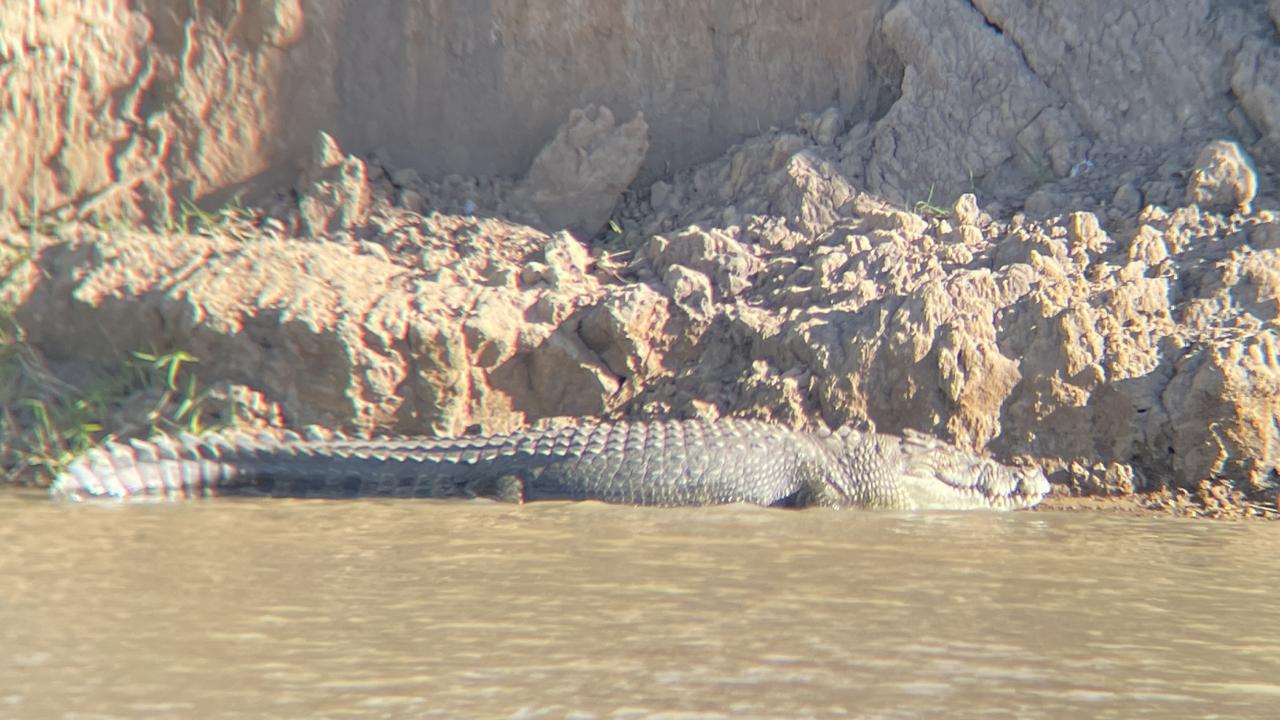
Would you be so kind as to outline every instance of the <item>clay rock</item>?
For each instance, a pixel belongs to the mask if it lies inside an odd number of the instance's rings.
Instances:
[[[691,319],[703,321],[709,318],[714,308],[710,281],[705,274],[678,264],[672,264],[667,267],[663,277],[663,282],[677,307],[685,311]]]
[[[662,371],[664,353],[672,342],[667,325],[671,318],[669,300],[647,285],[632,285],[617,289],[598,304],[586,309],[579,323],[578,334],[586,345],[603,360],[613,374],[620,377],[644,380]]]
[[[32,278],[50,278],[50,283],[29,293],[18,314],[33,328],[30,339],[56,358],[83,358],[95,363],[116,363],[132,349],[179,347],[199,357],[200,376],[244,384],[266,394],[291,424],[313,423],[365,432],[378,428],[400,433],[457,432],[477,423],[494,430],[511,429],[543,416],[600,414],[618,389],[618,376],[575,334],[577,308],[592,305],[600,293],[595,279],[585,272],[586,251],[568,235],[553,238],[522,228],[501,236],[502,226],[488,223],[491,235],[469,236],[479,267],[467,269],[471,256],[454,264],[454,272],[435,273],[402,264],[353,244],[262,239],[250,243],[223,236],[156,236],[143,233],[104,234],[90,229],[43,247],[32,263]],[[549,271],[563,274],[567,288],[520,289],[504,280],[536,257],[548,262]],[[620,367],[639,366],[623,343],[613,359]]]
[[[519,271],[522,283],[526,286],[532,286],[540,282],[556,289],[568,288],[585,279],[587,270],[591,263],[591,257],[586,247],[571,234],[563,230],[553,234],[545,243],[540,252],[534,253],[531,260],[523,264]]]
[[[632,212],[650,212],[655,216],[633,223],[654,233],[693,226],[743,230],[765,245],[785,250],[813,240],[834,222],[851,217],[856,208],[867,199],[844,173],[828,148],[796,132],[770,132],[732,148],[725,157],[677,174],[668,181],[659,181],[650,186],[648,207],[643,210],[628,208]],[[823,126],[821,118],[831,116],[826,113],[812,120],[818,133]]]
[[[961,225],[977,225],[981,216],[976,197],[973,193],[964,193],[959,196],[952,206],[952,217]]]
[[[468,313],[462,327],[463,336],[474,367],[493,368],[511,359],[518,350],[522,327],[520,319],[522,309],[516,299],[509,294],[493,288],[484,289]]]
[[[841,114],[838,108],[832,107],[818,114],[806,113],[797,118],[797,126],[814,140],[818,145],[829,146],[834,143],[842,128],[842,121]]]
[[[1238,211],[1247,215],[1257,191],[1257,178],[1250,159],[1237,143],[1226,141],[1214,141],[1207,144],[1201,151],[1188,177],[1186,200],[1205,209],[1229,213]]]
[[[1275,44],[1257,39],[1248,40],[1235,58],[1235,69],[1231,78],[1231,88],[1241,107],[1254,125],[1272,142],[1280,141],[1280,49]]]
[[[291,419],[345,427],[393,424],[407,401],[396,393],[405,389],[408,373],[396,345],[414,314],[402,311],[413,299],[400,283],[404,269],[336,243],[263,240],[243,244],[227,237],[162,236],[126,233],[100,236],[84,235],[69,244],[50,246],[40,258],[43,268],[71,283],[72,295],[62,304],[49,303],[60,294],[53,287],[43,303],[60,308],[57,324],[41,323],[44,344],[55,354],[112,362],[104,346],[125,353],[131,348],[181,347],[201,359],[201,372],[266,390]]]
[[[802,151],[794,154],[787,161],[784,169],[770,177],[766,191],[771,198],[770,211],[786,218],[791,227],[808,238],[814,238],[836,221],[850,216],[850,208],[858,192],[834,163],[816,153]]]
[[[607,401],[618,392],[620,381],[609,369],[597,354],[591,351],[576,334],[558,331],[551,334],[544,343],[530,353],[528,367],[530,398],[524,401],[526,412],[539,416],[568,415],[583,417],[598,416],[607,410]]]
[[[592,106],[571,111],[568,121],[559,128],[553,140],[544,146],[513,193],[511,203],[534,212],[542,220],[542,228],[548,232],[567,228],[588,238],[597,234],[607,223],[622,194],[635,178],[649,148],[648,127],[641,112],[627,124],[616,125],[612,112],[606,107]]]
[[[1265,323],[1280,320],[1280,250],[1264,250],[1239,258],[1238,271],[1235,275],[1235,284],[1232,290],[1233,299],[1240,309]]]
[[[1163,395],[1171,421],[1167,431],[1173,451],[1168,459],[1177,478],[1184,487],[1204,478],[1228,478],[1234,480],[1238,488],[1252,492],[1274,491],[1280,484],[1280,336],[1271,329],[1249,338],[1236,338],[1187,348],[1175,367],[1175,373]]]
[[[762,262],[744,246],[721,230],[703,231],[695,226],[669,236],[657,235],[650,240],[647,249],[648,259],[660,273],[666,273],[670,267],[678,265],[701,274],[704,281],[710,278],[721,301],[735,297],[751,286],[751,277],[762,268]]]
[[[767,216],[785,223],[785,232],[793,238],[779,238],[779,244],[790,246],[798,242],[810,241],[836,221],[850,216],[850,210],[859,193],[837,165],[809,139],[797,134],[783,132],[750,141],[734,149],[728,158],[699,168],[681,178],[682,195],[699,201],[690,203],[681,216],[685,224],[711,224],[718,221],[725,226],[739,224],[731,217],[726,219],[725,206],[732,208],[732,216]]]
[[[1139,261],[1148,266],[1155,266],[1169,257],[1169,250],[1161,232],[1149,225],[1144,225],[1138,229],[1129,245],[1128,256],[1131,261]]]
[[[1137,487],[1134,469],[1127,464],[1094,462],[1090,464],[1078,460],[1070,463],[1066,468],[1073,488],[1087,494],[1125,495],[1134,492]]]
[[[1188,274],[1186,286],[1189,296],[1206,302],[1199,304],[1209,317],[1198,317],[1199,313],[1187,316],[1187,321],[1205,330],[1219,325],[1218,312],[1232,316],[1236,327],[1259,329],[1265,324],[1280,319],[1280,250],[1261,250],[1254,252],[1234,253],[1216,263],[1203,274],[1196,276]]]
[[[372,195],[365,162],[357,157],[344,154],[335,139],[327,133],[319,132],[310,161],[299,183],[299,207],[303,227],[308,235],[316,237],[329,233],[358,228],[367,222],[372,203]]]
[[[572,234],[565,232],[557,232],[550,237],[545,244],[542,251],[542,256],[559,278],[580,278],[584,276],[591,262],[591,257],[586,247],[576,238]]]
[[[1260,224],[1249,233],[1250,242],[1254,248],[1259,250],[1272,249],[1280,249],[1280,221],[1274,221],[1262,224]]]
[[[1156,147],[1187,140],[1188,134],[1221,124],[1222,95],[1230,91],[1224,81],[1231,73],[1224,65],[1224,50],[1215,36],[1241,38],[1262,29],[1252,18],[1235,25],[1230,13],[1211,11],[1203,0],[1167,0],[1158,3],[1126,0],[1123,13],[1112,13],[1118,7],[1113,0],[1075,0],[1071,13],[1049,4],[981,0],[973,3],[988,24],[988,42],[1012,49],[1018,56],[1017,66],[1031,72],[1052,93],[1051,108],[1061,107],[1102,143],[1138,144]],[[996,80],[985,68],[964,66],[946,70],[950,73],[979,72],[979,85]],[[1005,103],[1005,88],[993,84],[992,102]],[[1127,58],[1142,58],[1141,81],[1132,82],[1135,63]],[[1132,111],[1143,107],[1144,122],[1133,122]],[[1060,176],[1065,174],[1055,160],[1051,169]],[[1154,59],[1176,53],[1177,61]],[[1067,140],[1087,142],[1083,137],[1071,136]]]
[[[1073,212],[1067,216],[1067,236],[1071,245],[1073,257],[1080,254],[1095,255],[1101,255],[1112,245],[1111,240],[1102,227],[1096,214],[1089,212]]]
[[[1088,147],[1082,129],[1054,91],[1027,65],[1023,47],[1003,33],[994,33],[974,4],[931,0],[908,0],[894,4],[883,19],[885,40],[905,65],[900,95],[883,120],[876,124],[865,176],[870,190],[892,202],[907,204],[923,198],[934,188],[937,197],[950,198],[966,189],[972,176],[983,176],[1006,165],[1024,163],[1042,167],[1044,173],[1063,178]]]
[[[1112,198],[1112,208],[1119,217],[1129,217],[1137,213],[1141,208],[1144,201],[1142,192],[1131,181],[1118,186]]]

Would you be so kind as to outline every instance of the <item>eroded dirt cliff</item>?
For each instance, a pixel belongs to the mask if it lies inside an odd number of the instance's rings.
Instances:
[[[622,90],[568,95],[574,72],[540,78],[557,118],[511,129],[531,116],[494,117],[524,96],[506,85],[525,75],[504,64],[495,88],[475,69],[474,124],[431,117],[411,143],[398,119],[439,94],[395,98],[415,60],[342,96],[343,84],[260,83],[254,73],[315,59],[334,6],[280,1],[180,18],[163,3],[130,11],[105,1],[97,15],[19,17],[27,30],[6,35],[0,82],[16,112],[0,123],[4,141],[38,149],[39,164],[4,168],[4,294],[24,338],[23,366],[79,387],[137,350],[190,352],[198,379],[242,400],[250,421],[399,433],[497,431],[560,416],[754,416],[797,425],[856,423],[894,432],[913,427],[999,456],[1041,463],[1064,491],[1117,494],[1173,487],[1231,507],[1274,508],[1280,480],[1280,210],[1276,186],[1280,115],[1280,3],[1061,3],[1030,9],[1019,3],[909,0],[865,4],[841,17],[822,4],[784,3],[717,16],[704,2],[671,11],[710,19],[714,43],[669,54],[688,67],[650,66],[630,54],[595,67],[602,77],[706,77],[711,67],[731,70],[725,104]],[[667,28],[672,18],[609,16],[598,3],[574,30],[534,13],[490,17],[502,49],[535,64],[565,48],[532,42],[548,33],[618,32],[656,58],[661,42],[636,28]],[[307,107],[307,121],[289,128],[227,112],[252,106],[227,89],[201,96],[188,86],[220,68],[267,108],[306,94],[325,94],[334,117]],[[826,32],[804,38],[812,24],[851,23],[844,62],[813,72],[836,52]],[[435,5],[404,1],[397,11],[443,34]],[[133,28],[108,50],[75,28]],[[440,141],[467,146],[502,143],[472,156],[421,150]],[[37,75],[81,91],[23,90]],[[131,428],[127,402],[106,421],[109,429]],[[352,60],[330,46],[327,57],[350,73]],[[351,131],[353,104],[365,111],[366,128]],[[10,431],[32,417],[15,402]],[[590,43],[565,57],[588,66]],[[221,204],[236,189],[246,190],[242,206]],[[93,67],[63,59],[96,52]],[[465,31],[450,41],[475,54]],[[36,391],[13,380],[9,396]],[[766,120],[748,133],[742,117]]]

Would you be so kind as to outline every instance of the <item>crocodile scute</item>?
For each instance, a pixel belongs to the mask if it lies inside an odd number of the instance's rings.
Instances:
[[[1022,509],[1037,504],[1050,488],[1040,470],[1004,465],[918,433],[899,436],[845,429],[809,433],[759,421],[731,419],[715,421],[588,422],[578,426],[482,436],[357,439],[321,433],[283,435],[232,433],[157,438],[104,445],[73,461],[51,486],[52,496],[65,499],[176,499],[212,496],[343,497],[488,497],[519,502],[542,500],[589,500],[636,505],[681,506],[738,503],[795,506],[813,505],[898,510]]]

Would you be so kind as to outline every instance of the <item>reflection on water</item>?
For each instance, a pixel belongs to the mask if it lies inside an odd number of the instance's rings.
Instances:
[[[729,508],[658,510],[583,504],[510,505],[427,501],[233,501],[125,506],[75,506],[0,494],[0,717],[522,717],[1096,717],[1268,717],[1280,701],[1279,525],[1214,523],[1050,513],[905,515]]]

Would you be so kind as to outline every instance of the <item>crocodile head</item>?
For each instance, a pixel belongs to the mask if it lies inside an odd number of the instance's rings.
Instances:
[[[821,491],[823,504],[898,510],[1015,510],[1037,505],[1049,491],[1049,485],[1041,470],[1034,468],[1009,466],[960,449],[931,436],[909,431],[902,437],[841,428],[826,437],[842,469],[841,476]]]
[[[905,461],[901,479],[905,493],[915,508],[1016,510],[1035,506],[1049,493],[1050,485],[1039,468],[1004,465],[990,459],[967,452],[932,437],[909,432],[900,442]]]
[[[951,458],[913,458],[900,478],[906,495],[910,500],[910,506],[916,509],[975,509],[1014,510],[1036,506],[1050,490],[1049,482],[1038,468],[1001,465],[987,458],[972,458],[962,463],[953,462]]]

